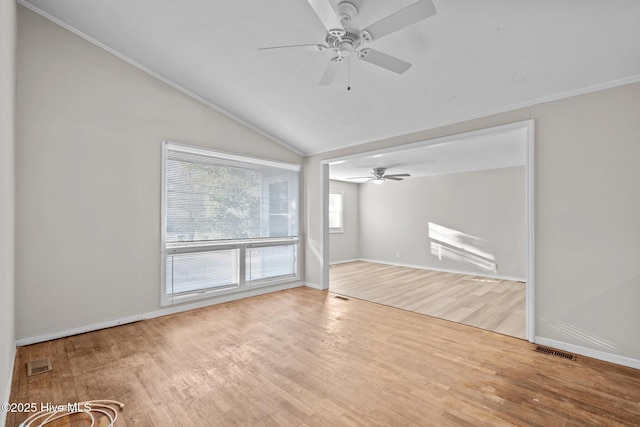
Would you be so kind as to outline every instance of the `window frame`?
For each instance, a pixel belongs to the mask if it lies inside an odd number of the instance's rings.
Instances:
[[[342,191],[337,191],[329,190],[329,205],[330,203],[331,195],[339,195],[341,200],[340,217],[340,227],[331,227],[329,222],[329,233],[335,234],[340,233],[344,233],[344,196]],[[331,213],[330,206],[329,208],[329,218]]]
[[[162,141],[161,202],[161,297],[160,303],[162,307],[231,294],[246,292],[253,289],[295,282],[300,280],[301,270],[300,253],[301,249],[300,231],[296,237],[276,237],[232,240],[222,240],[218,242],[194,243],[167,243],[167,150],[173,150],[211,157],[285,169],[298,172],[298,204],[301,199],[301,169],[300,165],[264,160],[166,141]],[[177,293],[167,293],[167,256],[186,253],[201,253],[221,250],[238,249],[238,284]],[[291,245],[295,245],[294,266],[294,274],[264,278],[250,281],[246,280],[246,254],[248,249],[260,247],[264,248]],[[301,211],[298,205],[296,222],[300,227]]]

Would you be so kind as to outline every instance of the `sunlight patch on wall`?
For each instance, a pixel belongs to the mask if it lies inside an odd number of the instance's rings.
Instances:
[[[497,273],[497,266],[495,255],[490,252],[491,243],[483,239],[434,223],[430,222],[428,223],[431,254],[435,256],[440,260],[446,259],[471,264],[482,269],[493,273]]]
[[[576,326],[564,321],[541,318],[541,322],[553,330],[565,336],[569,336],[593,347],[611,353],[618,353],[622,350],[619,346],[612,342],[599,337],[579,328]]]

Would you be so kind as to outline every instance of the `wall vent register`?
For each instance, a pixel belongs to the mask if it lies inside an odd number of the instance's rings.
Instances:
[[[571,360],[576,360],[576,356],[574,354],[562,351],[547,347],[543,346],[536,346],[535,351],[543,353],[549,355],[566,359]]]
[[[48,372],[52,370],[52,366],[50,358],[43,358],[45,359],[40,359],[27,362],[27,376],[31,376]]]

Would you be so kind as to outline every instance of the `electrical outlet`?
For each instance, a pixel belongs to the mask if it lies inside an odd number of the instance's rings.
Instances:
[[[396,259],[400,259],[401,258],[401,254],[400,252],[396,252]]]

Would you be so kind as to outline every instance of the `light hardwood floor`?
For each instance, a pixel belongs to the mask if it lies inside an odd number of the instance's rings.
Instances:
[[[526,338],[525,301],[525,283],[519,282],[453,273],[449,273],[366,262],[358,261],[332,265],[330,269],[330,290],[336,293],[408,310],[524,339]]]
[[[19,348],[10,401],[63,403],[96,399],[115,399],[126,405],[116,425],[121,426],[481,426],[580,426],[584,425],[637,426],[640,422],[640,371],[581,357],[574,362],[535,352],[527,341],[357,299],[341,300],[332,293],[306,288],[298,288]],[[26,378],[25,362],[47,356],[52,357],[53,372]],[[16,426],[27,414],[9,414],[8,427]]]

